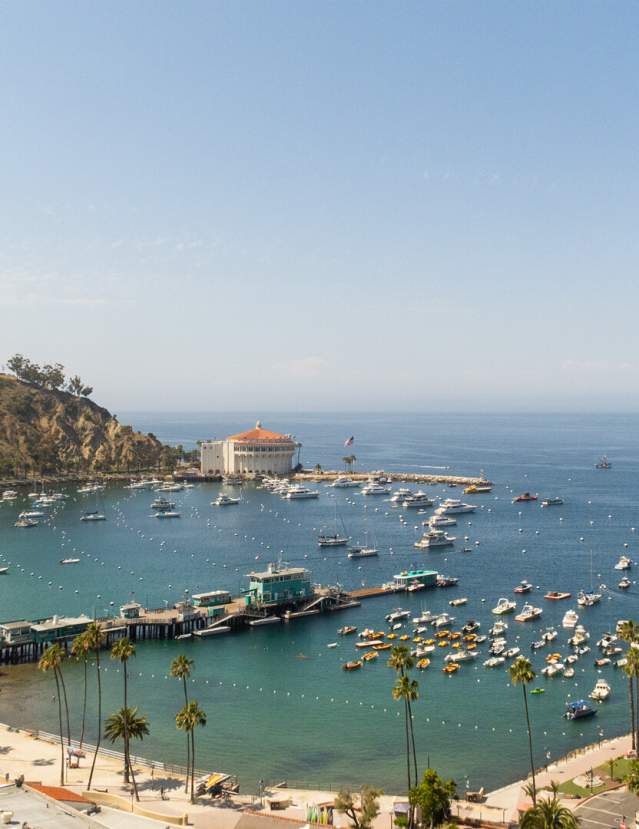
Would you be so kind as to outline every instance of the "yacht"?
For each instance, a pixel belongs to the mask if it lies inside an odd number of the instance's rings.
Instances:
[[[309,499],[316,499],[320,496],[318,491],[312,490],[300,485],[292,485],[287,491],[283,497],[288,500]]]
[[[179,512],[174,511],[170,510],[164,511],[159,511],[155,513],[155,517],[159,519],[167,519],[180,518],[181,516]]]
[[[332,533],[323,533],[318,536],[318,546],[323,547],[327,547],[344,546],[348,544],[348,537],[338,532]]]
[[[366,496],[373,495],[384,495],[389,494],[390,488],[374,481],[370,481],[361,489],[361,494]]]
[[[598,603],[602,599],[602,594],[591,591],[590,592],[580,591],[577,599],[579,606],[584,607],[589,607],[593,606]]]
[[[573,609],[569,609],[564,615],[562,622],[562,626],[565,628],[574,628],[578,621],[579,617],[577,612]]]
[[[433,506],[433,502],[426,494],[421,491],[417,491],[414,495],[409,496],[403,501],[402,506],[405,508],[425,508]]]
[[[18,499],[18,492],[14,490],[9,489],[2,492],[2,501],[12,501]]]
[[[599,678],[597,681],[593,690],[589,695],[591,699],[601,702],[607,700],[611,692],[611,688],[608,682],[603,678]]]
[[[392,624],[393,623],[406,619],[410,617],[410,611],[398,608],[393,611],[385,616],[386,621]]]
[[[620,570],[627,570],[631,568],[633,563],[631,559],[625,555],[621,555],[617,563],[613,569]]]
[[[360,482],[359,482],[347,477],[338,477],[334,482],[329,485],[334,488],[356,488],[360,486]]]
[[[433,627],[438,629],[452,625],[454,621],[454,617],[450,617],[447,613],[443,613],[438,615],[432,623]]]
[[[46,518],[47,514],[41,511],[35,510],[29,511],[24,511],[19,514],[18,518],[35,519]]]
[[[162,495],[153,501],[151,505],[151,509],[163,511],[171,509],[175,507],[175,503],[166,499]]]
[[[354,546],[348,548],[347,555],[349,559],[353,559],[371,557],[376,557],[379,553],[378,549],[374,547],[354,545]]]
[[[240,503],[240,499],[231,497],[223,493],[220,493],[215,500],[211,502],[212,505],[217,506],[222,506],[235,505]]]
[[[612,465],[608,458],[604,454],[595,465],[595,469],[610,469]]]
[[[628,589],[631,587],[632,583],[630,579],[628,577],[624,576],[618,583],[618,588],[624,590]]]
[[[536,494],[532,494],[529,492],[525,492],[513,498],[513,503],[517,503],[537,501],[539,496]]]
[[[498,615],[502,615],[512,613],[516,608],[517,604],[514,600],[509,600],[506,598],[500,598],[496,606],[492,609],[492,613]]]
[[[593,716],[598,712],[593,708],[584,700],[577,700],[566,704],[566,711],[564,715],[568,720],[575,720]]]
[[[514,588],[514,592],[518,594],[524,594],[530,592],[532,589],[533,585],[526,580],[522,580],[518,586]]]
[[[94,511],[87,511],[80,517],[80,521],[86,522],[90,522],[105,521],[106,519],[105,515],[96,510]]]
[[[492,656],[483,662],[484,667],[491,668],[499,667],[505,663],[505,657],[501,656]]]
[[[60,564],[65,565],[75,564],[80,563],[80,559],[78,558],[67,558],[60,560]]]
[[[408,488],[403,487],[394,491],[389,501],[396,505],[402,504],[405,499],[413,496],[413,492]]]
[[[515,620],[519,622],[527,622],[532,621],[540,617],[543,612],[541,608],[535,607],[529,604],[525,604],[519,614],[515,616]]]
[[[26,518],[18,518],[14,524],[15,527],[20,528],[28,528],[38,526],[39,522],[40,521]]]
[[[455,526],[457,523],[456,519],[448,516],[440,515],[432,515],[427,521],[423,522],[425,526],[428,526],[432,528],[438,528],[450,526]]]
[[[430,549],[434,548],[452,546],[456,540],[455,537],[447,535],[443,530],[434,529],[430,529],[420,540],[414,543],[414,546],[419,549]]]
[[[564,503],[562,498],[556,497],[546,498],[546,499],[542,500],[541,505],[543,507],[558,505],[562,505]]]
[[[435,511],[436,514],[441,515],[451,515],[475,512],[477,506],[464,503],[457,499],[445,499],[439,507]]]

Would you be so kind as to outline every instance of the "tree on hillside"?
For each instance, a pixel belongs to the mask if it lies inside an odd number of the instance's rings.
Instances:
[[[76,375],[68,379],[66,390],[70,393],[76,396],[89,397],[93,391],[93,387],[86,385],[78,375]]]
[[[410,805],[420,807],[422,824],[428,826],[432,829],[450,820],[451,816],[451,800],[457,796],[456,785],[454,781],[441,778],[434,769],[427,769],[423,775],[422,782],[410,791]]]
[[[335,799],[335,809],[346,815],[355,829],[370,829],[372,823],[379,813],[379,806],[378,799],[383,792],[379,789],[364,785],[361,789],[359,795],[354,795],[349,789],[341,789]]]

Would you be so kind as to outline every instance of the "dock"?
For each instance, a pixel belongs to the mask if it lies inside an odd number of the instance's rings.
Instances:
[[[444,470],[436,473],[385,472],[380,470],[372,471],[324,470],[319,471],[311,470],[302,470],[291,475],[292,480],[300,482],[329,483],[339,478],[347,477],[354,481],[363,483],[371,479],[385,478],[388,482],[394,482],[424,484],[447,484],[463,486],[478,485],[493,485],[483,475],[467,477],[447,474]]]

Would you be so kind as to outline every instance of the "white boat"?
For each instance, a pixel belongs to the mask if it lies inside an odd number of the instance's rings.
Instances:
[[[240,503],[240,499],[231,497],[223,493],[220,493],[215,500],[211,502],[212,505],[217,506],[222,506],[235,505]]]
[[[544,676],[551,678],[563,674],[565,670],[564,664],[560,662],[552,662],[544,668],[541,672]]]
[[[30,511],[24,511],[19,514],[18,518],[37,519],[49,517],[46,515],[48,514],[41,511],[32,510]]]
[[[308,499],[316,499],[320,496],[318,491],[312,490],[300,485],[294,485],[288,488],[288,489],[283,497],[289,500]]]
[[[578,647],[584,644],[590,639],[590,633],[580,624],[576,626],[573,636],[568,640],[569,644],[574,647]]]
[[[356,488],[360,486],[360,482],[354,480],[348,477],[338,477],[334,482],[329,485],[334,488]]]
[[[449,601],[449,606],[454,607],[462,606],[468,603],[468,598],[466,597],[461,597]]]
[[[161,496],[154,500],[151,504],[151,508],[153,509],[162,511],[169,510],[175,507],[175,502],[170,501]]]
[[[468,513],[474,512],[477,509],[475,505],[468,504],[456,499],[445,499],[435,511],[436,514],[441,515],[450,515]]]
[[[323,547],[330,547],[343,546],[347,545],[349,540],[347,536],[338,532],[332,533],[323,533],[318,536],[318,546]]]
[[[178,492],[183,491],[184,487],[183,484],[175,482],[166,482],[158,486],[155,491],[160,492]]]
[[[508,629],[508,623],[501,621],[496,621],[492,627],[489,631],[489,636],[494,637],[500,636],[505,633]]]
[[[0,567],[0,575],[6,575],[8,572],[9,571],[9,567],[7,566],[3,566],[5,567]]]
[[[20,528],[29,528],[34,527],[39,525],[39,521],[37,520],[25,518],[18,518],[14,524],[15,527]]]
[[[597,593],[593,591],[588,592],[584,591],[580,591],[578,595],[577,599],[579,606],[584,607],[589,607],[593,606],[599,602],[602,597],[602,593]]]
[[[498,601],[497,605],[493,608],[491,612],[496,615],[502,615],[512,613],[517,608],[517,604],[514,600],[510,600],[502,596]]]
[[[509,649],[504,652],[504,657],[508,659],[512,659],[520,655],[521,651],[520,648],[515,646]]]
[[[385,616],[386,621],[391,624],[392,624],[403,619],[406,619],[410,617],[410,611],[398,608],[393,611]]]
[[[538,618],[542,615],[543,610],[539,607],[535,607],[530,604],[525,604],[519,614],[515,616],[515,620],[519,622],[527,622],[532,621]]]
[[[9,489],[3,491],[2,496],[2,501],[12,501],[18,499],[18,492],[14,490]]]
[[[448,663],[460,663],[473,660],[477,658],[478,654],[476,651],[460,650],[454,653],[450,653],[445,656],[444,661]]]
[[[78,558],[67,558],[60,560],[60,564],[65,565],[75,564],[80,563],[80,559]]]
[[[501,666],[505,663],[505,657],[501,656],[492,656],[483,662],[483,665],[488,668],[493,668]]]
[[[448,516],[442,515],[432,515],[428,520],[424,522],[424,525],[428,525],[432,528],[438,528],[450,526],[455,526],[457,523],[456,519]]]
[[[447,613],[443,613],[438,615],[432,623],[433,627],[438,629],[449,626],[455,621],[454,617],[450,617]]]
[[[398,505],[402,504],[405,499],[412,496],[413,492],[409,488],[401,487],[393,492],[391,497],[389,500],[392,504]]]
[[[234,475],[226,475],[222,477],[223,484],[231,486],[241,486],[243,482],[242,477]]]
[[[369,482],[361,489],[361,494],[366,496],[385,495],[389,493],[390,491],[389,487],[388,487],[376,482]]]
[[[253,627],[258,626],[266,625],[270,624],[281,623],[282,621],[281,617],[273,615],[249,621],[249,626]]]
[[[412,619],[413,624],[418,625],[424,625],[432,622],[435,617],[433,613],[429,610],[422,610],[421,615]]]
[[[618,588],[624,590],[629,589],[632,585],[632,583],[630,579],[626,576],[624,576],[618,583]]]
[[[551,627],[552,628],[547,628],[547,630],[542,634],[541,638],[544,642],[548,643],[554,641],[558,636],[556,629]]]
[[[353,559],[370,557],[374,557],[379,554],[378,549],[374,547],[364,546],[354,546],[348,549],[347,553],[348,559]]]
[[[80,521],[87,522],[92,522],[105,521],[106,519],[105,515],[97,511],[87,511],[80,517]]]
[[[625,555],[621,555],[616,565],[615,563],[614,569],[622,571],[627,570],[631,568],[633,563],[631,559]]]
[[[414,546],[419,549],[429,549],[441,547],[446,547],[454,545],[456,538],[448,535],[443,530],[431,529],[423,535],[421,539],[414,543]]]
[[[562,622],[562,626],[565,628],[574,628],[578,621],[579,617],[578,613],[573,609],[569,609],[564,615]]]
[[[214,627],[205,628],[201,630],[194,631],[194,635],[198,637],[205,637],[222,634],[228,633],[232,630],[230,626],[219,625]]]
[[[611,692],[611,688],[608,682],[603,678],[599,678],[596,683],[594,688],[589,697],[594,700],[599,701],[603,701],[607,700]]]
[[[167,510],[163,511],[155,512],[154,517],[160,519],[172,519],[181,517],[181,513],[171,510]]]
[[[434,502],[425,494],[421,491],[416,492],[416,493],[405,498],[402,503],[403,508],[411,509],[432,507]]]

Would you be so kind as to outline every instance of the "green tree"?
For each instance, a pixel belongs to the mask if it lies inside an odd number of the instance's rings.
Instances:
[[[340,789],[335,799],[335,809],[339,812],[346,815],[354,829],[370,829],[373,821],[378,815],[380,810],[378,799],[383,793],[381,789],[377,789],[370,786],[364,785],[358,794],[354,795],[348,788]]]
[[[418,683],[407,676],[414,666],[414,660],[408,648],[399,644],[392,649],[388,664],[397,673],[397,681],[392,690],[393,700],[404,700],[405,716],[405,728],[407,764],[408,789],[417,784],[419,778],[417,766],[413,721],[412,704],[418,697]],[[411,756],[412,755],[413,770],[411,774]]]
[[[91,395],[93,391],[93,388],[85,384],[79,376],[75,375],[69,379],[66,386],[66,390],[70,393],[76,396],[82,396],[87,397]]]
[[[524,657],[520,656],[510,665],[509,670],[511,682],[513,686],[521,685],[523,694],[525,716],[528,739],[529,757],[532,781],[532,794],[533,806],[536,806],[536,787],[532,735],[527,698],[527,686],[535,679],[535,674],[530,661]]]
[[[623,667],[624,673],[628,679],[630,684],[634,683],[634,696],[635,700],[634,709],[634,721],[632,724],[634,746],[639,746],[639,650],[631,643],[626,654],[626,663]]]
[[[208,721],[205,712],[199,708],[197,701],[193,700],[183,707],[180,712],[176,715],[176,724],[177,728],[184,731],[190,736],[191,746],[191,768],[190,772],[191,786],[191,802],[195,803],[195,738],[194,734],[197,727],[204,727]]]
[[[84,673],[83,690],[83,700],[81,726],[80,747],[82,747],[85,733],[88,684],[88,656],[90,649],[90,641],[85,631],[79,634],[75,637],[71,646],[71,653],[76,660],[82,660]]]
[[[63,725],[62,700],[60,677],[60,667],[64,657],[64,652],[58,644],[54,644],[45,650],[39,660],[38,665],[39,669],[46,673],[52,670],[56,685],[56,695],[58,703],[59,727],[61,755],[60,778],[60,783],[63,787],[65,781],[64,771],[65,767]]]
[[[409,797],[411,806],[420,808],[422,824],[428,825],[432,829],[451,819],[451,799],[456,798],[456,785],[454,781],[441,778],[434,769],[427,769],[424,773],[421,783],[411,789]]]
[[[348,472],[352,472],[352,468],[357,459],[354,453],[346,456],[342,457],[342,461],[344,462]]]
[[[97,714],[97,732],[96,745],[91,767],[87,788],[90,791],[97,758],[101,742],[102,730],[102,703],[101,680],[100,650],[104,643],[104,634],[98,624],[94,621],[88,625],[86,632],[88,643],[88,649],[94,652],[96,663],[97,695],[98,699]]]
[[[314,467],[314,472],[319,475],[322,473],[322,467],[320,463],[317,463]]]
[[[123,672],[123,697],[124,703],[123,710],[128,710],[128,670],[127,665],[129,658],[135,656],[136,651],[135,646],[131,640],[127,637],[122,637],[112,644],[110,659],[119,660],[122,666]],[[124,779],[125,783],[129,784],[129,772],[132,772],[129,749],[129,740],[126,731],[123,738],[124,742],[124,757],[125,761],[124,770]],[[126,728],[126,718],[123,723]]]
[[[624,776],[624,782],[627,786],[630,792],[636,795],[639,795],[639,761],[633,760],[630,764],[628,773]]]
[[[185,707],[188,707],[189,702],[188,695],[187,681],[190,677],[191,673],[194,668],[194,660],[187,657],[181,654],[172,661],[170,669],[170,675],[175,678],[182,680],[185,703]],[[188,786],[190,762],[190,740],[188,732],[186,735],[187,757],[187,774],[185,784],[185,792],[188,792]]]
[[[562,805],[558,795],[558,787],[554,781],[551,785],[552,798],[540,797],[536,804],[525,812],[520,821],[520,829],[578,829],[579,821],[570,809]]]
[[[108,718],[105,727],[105,736],[113,743],[121,739],[127,747],[131,739],[142,739],[149,734],[148,720],[145,716],[139,715],[136,707],[131,708],[123,707]],[[133,767],[128,758],[135,797],[139,802],[139,795]]]

